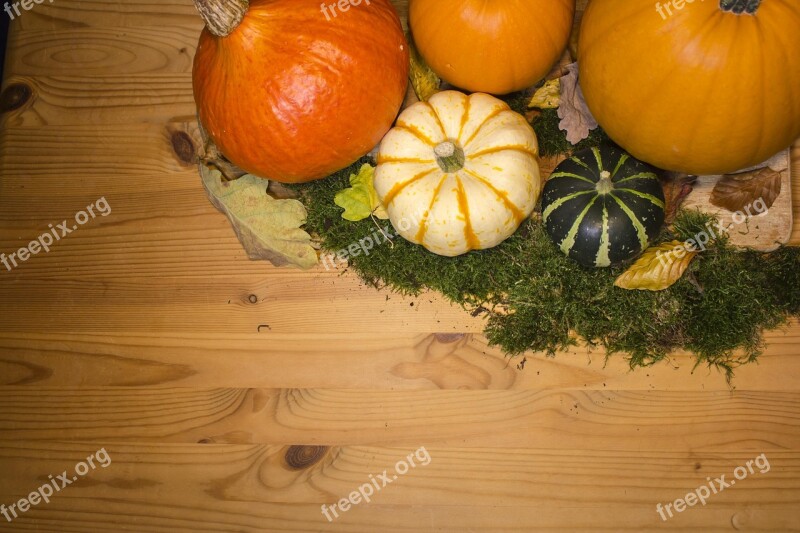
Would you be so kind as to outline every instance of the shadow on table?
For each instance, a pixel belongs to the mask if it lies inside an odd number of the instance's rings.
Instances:
[[[7,38],[8,34],[8,30],[9,20],[8,16],[4,13],[0,12],[0,82],[3,78],[3,68],[5,60]]]

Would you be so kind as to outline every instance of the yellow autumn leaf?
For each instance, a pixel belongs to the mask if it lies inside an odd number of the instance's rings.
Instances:
[[[410,35],[408,39],[410,48],[410,66],[409,77],[413,88],[419,100],[426,101],[432,96],[440,91],[441,80],[431,68],[427,64],[421,56]]]
[[[560,104],[561,94],[561,84],[560,79],[554,79],[548,81],[540,88],[535,92],[527,108],[551,109],[558,108]]]
[[[389,218],[388,213],[382,205],[374,188],[374,167],[368,164],[364,164],[357,174],[351,174],[349,179],[351,187],[337,193],[334,200],[337,205],[345,210],[341,217],[350,221],[359,221],[367,218],[371,215],[384,220]]]
[[[615,286],[630,290],[640,290],[659,291],[667,289],[680,279],[699,252],[688,248],[684,242],[675,240],[650,248],[624,273],[615,282]]]

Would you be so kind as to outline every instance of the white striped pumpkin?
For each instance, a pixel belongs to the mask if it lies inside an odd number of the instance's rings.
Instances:
[[[436,94],[426,102],[416,103],[403,112],[380,146],[375,174],[375,188],[395,228],[402,237],[440,255],[452,257],[474,250],[492,248],[508,238],[533,211],[541,191],[537,138],[527,120],[498,99],[482,93],[468,95],[455,91],[445,91]]]

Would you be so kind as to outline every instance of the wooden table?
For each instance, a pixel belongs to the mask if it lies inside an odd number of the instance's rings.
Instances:
[[[9,272],[0,266],[0,503],[9,506],[103,448],[112,463],[97,468],[8,523],[0,514],[0,530],[69,532],[86,531],[637,531],[671,529],[776,531],[800,529],[800,325],[768,334],[769,348],[758,364],[738,369],[732,391],[717,371],[694,367],[688,356],[631,373],[622,359],[580,349],[551,358],[529,354],[523,369],[481,338],[482,322],[434,295],[406,298],[362,286],[350,273],[280,269],[247,259],[225,217],[209,205],[193,162],[194,108],[189,71],[201,22],[189,0],[58,0],[35,5],[12,23],[0,125],[0,252],[10,253],[104,197],[110,209]],[[723,474],[731,481],[735,468],[764,453],[771,466],[664,522],[655,510]],[[336,502],[416,451],[430,457],[376,493],[329,523],[320,506]],[[795,176],[800,176],[800,143],[793,151]],[[800,179],[794,179],[795,206],[800,206]],[[800,245],[800,226],[792,242]]]

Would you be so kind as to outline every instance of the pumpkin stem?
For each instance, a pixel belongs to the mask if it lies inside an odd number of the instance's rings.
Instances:
[[[194,0],[195,6],[200,13],[209,31],[214,35],[220,37],[224,37],[232,33],[241,22],[245,15],[249,7],[249,0]]]
[[[614,185],[611,179],[611,173],[607,171],[601,171],[601,178],[596,185],[596,189],[599,194],[607,194],[614,190]]]
[[[444,141],[434,148],[436,160],[442,170],[446,173],[453,173],[457,172],[463,168],[465,163],[465,155],[463,150],[459,145],[452,141]]]
[[[763,0],[720,0],[720,10],[727,12],[731,12],[738,15],[744,13],[752,15],[755,15]]]

